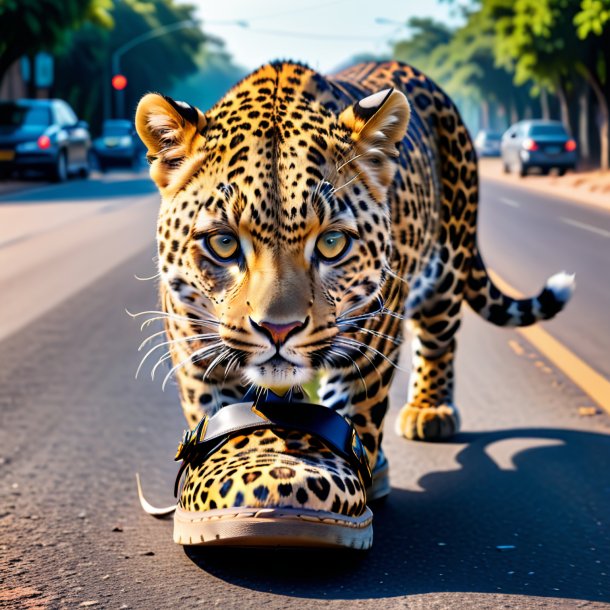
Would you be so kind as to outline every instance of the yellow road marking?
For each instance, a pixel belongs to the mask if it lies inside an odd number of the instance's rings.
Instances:
[[[538,325],[514,329],[525,338],[540,352],[601,407],[610,414],[610,381],[592,368],[556,339]],[[525,296],[492,271],[488,270],[490,276],[497,287],[503,292],[514,295],[517,299]]]

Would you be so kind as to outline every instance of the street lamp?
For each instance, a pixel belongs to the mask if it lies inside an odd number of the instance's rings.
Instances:
[[[182,29],[192,27],[197,27],[199,23],[193,20],[185,20],[157,28],[156,29],[142,34],[138,36],[116,49],[111,56],[111,64],[112,76],[120,75],[120,60],[123,55],[135,47],[142,43],[157,37]],[[119,88],[114,87],[116,104],[115,111],[119,118],[123,118],[125,112],[124,105],[124,91],[125,87]]]
[[[194,20],[186,20],[160,27],[140,35],[116,49],[111,56],[112,76],[120,75],[120,60],[123,55],[135,47],[142,43],[157,37],[182,29],[192,27],[199,27],[200,23]],[[124,112],[124,88],[115,88],[116,112],[119,118],[123,118]],[[205,21],[209,24],[220,25],[235,25],[239,27],[246,28],[250,25],[246,20],[217,20],[215,21]]]

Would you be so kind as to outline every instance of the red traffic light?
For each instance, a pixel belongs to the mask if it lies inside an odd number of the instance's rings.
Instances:
[[[128,83],[127,79],[124,75],[120,74],[115,74],[112,78],[111,82],[114,89],[120,91],[125,89]]]

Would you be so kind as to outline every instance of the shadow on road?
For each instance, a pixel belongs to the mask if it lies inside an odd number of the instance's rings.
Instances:
[[[344,599],[377,598],[450,591],[515,594],[603,601],[610,600],[609,564],[610,548],[605,521],[610,513],[610,436],[573,430],[536,428],[462,434],[453,440],[458,444],[468,443],[457,456],[458,470],[428,473],[417,482],[423,491],[411,491],[395,488],[385,503],[374,508],[375,543],[372,550],[363,555],[324,551],[265,551],[185,547],[188,558],[203,570],[227,582],[259,591],[316,599]],[[552,446],[534,447],[517,452],[501,469],[489,454],[490,445],[511,439],[543,439],[557,442]],[[395,472],[401,466],[391,463]]]

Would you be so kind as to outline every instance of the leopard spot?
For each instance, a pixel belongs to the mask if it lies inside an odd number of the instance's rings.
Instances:
[[[252,472],[246,473],[242,475],[242,479],[245,484],[249,484],[255,481],[260,477],[262,473],[259,471],[256,471]]]
[[[321,477],[307,477],[307,486],[319,499],[323,501],[328,498],[331,487],[329,481]]]
[[[278,467],[273,469],[269,472],[270,476],[276,479],[290,479],[296,476],[296,472],[292,468],[284,467]]]

